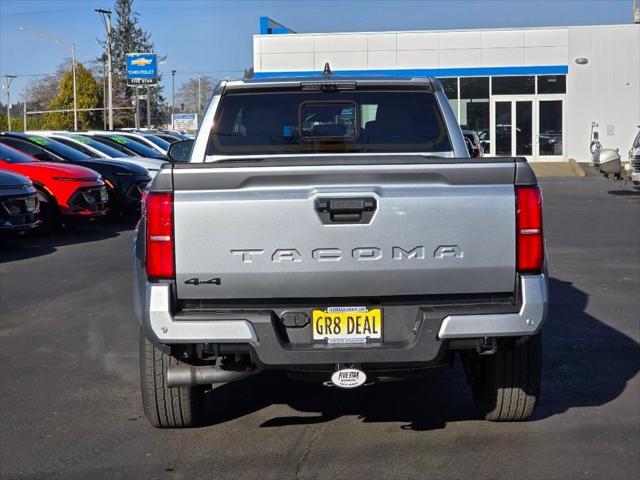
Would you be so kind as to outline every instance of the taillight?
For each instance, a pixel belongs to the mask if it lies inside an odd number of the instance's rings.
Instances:
[[[149,279],[171,279],[175,276],[174,259],[174,238],[173,215],[173,195],[169,193],[149,193],[145,198],[146,224],[146,271]]]
[[[544,256],[544,250],[542,224],[542,195],[538,186],[529,186],[525,187],[516,187],[516,204],[517,270],[521,273],[539,273],[543,270]]]

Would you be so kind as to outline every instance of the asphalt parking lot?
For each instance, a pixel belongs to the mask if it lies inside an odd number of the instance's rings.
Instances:
[[[545,224],[550,262],[551,290],[550,314],[544,333],[545,358],[542,400],[533,420],[527,423],[493,424],[477,420],[459,363],[445,375],[425,381],[376,385],[350,392],[294,382],[276,374],[263,374],[216,388],[208,397],[212,413],[205,427],[189,430],[155,430],[144,420],[139,396],[137,351],[138,333],[131,311],[131,222],[79,227],[53,237],[0,244],[0,478],[86,479],[113,478],[185,479],[424,478],[638,478],[640,471],[640,191],[598,178],[544,178]]]

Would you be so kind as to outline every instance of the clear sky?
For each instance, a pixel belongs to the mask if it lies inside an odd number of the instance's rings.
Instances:
[[[160,66],[160,71],[202,71],[220,78],[239,76],[252,62],[252,35],[259,32],[259,16],[268,16],[298,32],[381,31],[404,30],[617,24],[631,23],[631,0],[465,0],[396,0],[289,0],[269,1],[247,0],[134,0],[134,9],[140,13],[140,24],[151,33],[157,52],[167,56],[166,63]],[[45,30],[63,40],[76,43],[78,61],[88,61],[102,53],[96,39],[104,35],[103,24],[93,8],[113,8],[113,0],[0,0],[0,74],[40,74],[53,72],[70,52],[32,33],[18,30],[21,26]],[[20,98],[29,77],[16,79],[12,85],[12,98]],[[170,75],[165,75],[165,95],[170,96]],[[186,80],[189,74],[176,75],[176,83]]]

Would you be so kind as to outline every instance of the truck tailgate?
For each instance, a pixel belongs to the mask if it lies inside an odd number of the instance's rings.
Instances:
[[[367,297],[402,295],[461,294],[513,292],[515,283],[515,202],[514,189],[515,163],[506,159],[494,159],[488,162],[469,160],[464,163],[444,159],[439,163],[380,163],[379,157],[376,164],[352,164],[275,166],[220,164],[181,165],[173,169],[177,295],[183,299],[209,299]]]

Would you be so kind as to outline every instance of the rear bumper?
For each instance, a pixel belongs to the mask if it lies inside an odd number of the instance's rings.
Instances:
[[[286,366],[340,363],[384,364],[432,363],[438,360],[450,340],[490,337],[516,337],[534,335],[540,330],[547,314],[547,281],[544,275],[521,276],[521,301],[518,307],[512,305],[496,307],[492,304],[440,305],[390,305],[384,307],[385,323],[385,340],[379,344],[333,345],[310,343],[304,331],[295,329],[286,332],[273,310],[255,308],[231,310],[217,309],[174,314],[173,285],[145,283],[137,314],[145,335],[152,341],[161,344],[196,343],[209,343],[228,346],[245,345],[255,354],[257,361],[266,366]],[[387,336],[387,325],[390,330]]]
[[[521,279],[522,305],[518,313],[512,313],[492,315],[449,315],[443,321],[438,334],[439,338],[446,339],[515,336],[526,336],[533,335],[538,332],[547,315],[548,296],[547,287],[547,281],[545,275],[523,275]]]

